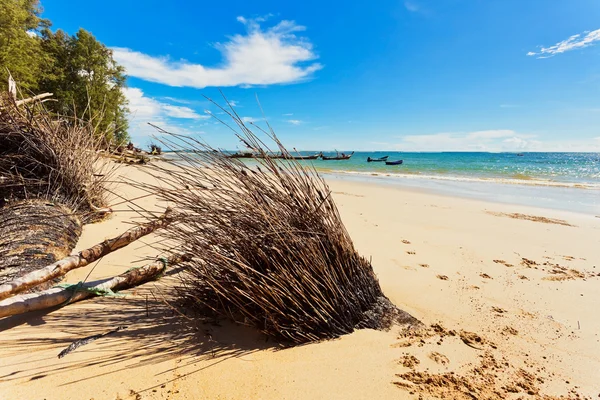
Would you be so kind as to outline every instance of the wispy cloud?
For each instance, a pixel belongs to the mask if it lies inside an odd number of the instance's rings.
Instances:
[[[129,103],[128,106],[130,110],[129,120],[130,128],[130,133],[133,138],[138,138],[156,133],[154,129],[149,127],[147,123],[151,123],[158,126],[167,131],[175,133],[189,133],[188,128],[181,127],[181,120],[204,120],[211,117],[199,114],[194,110],[185,106],[177,106],[163,102],[151,97],[146,96],[142,90],[138,88],[125,88],[123,91]]]
[[[293,116],[293,113],[286,113],[284,114],[282,115],[284,116]]]
[[[535,52],[531,51],[527,53],[527,56],[538,56],[538,58],[547,58],[569,51],[577,49],[581,49],[589,46],[600,40],[600,29],[592,31],[586,31],[581,34],[577,34],[570,37],[569,38],[549,47],[541,47],[539,51]]]
[[[253,123],[263,120],[259,118],[250,117],[248,116],[244,116],[241,118],[243,122],[252,123]]]
[[[538,143],[532,135],[520,134],[512,130],[484,130],[464,133],[456,133],[456,132],[419,135],[409,135],[401,137],[402,142],[396,145],[399,149],[409,151],[523,151],[532,146],[534,146]]]
[[[127,48],[112,48],[115,60],[125,67],[128,75],[149,81],[180,87],[204,88],[210,86],[243,86],[292,83],[308,79],[323,66],[315,61],[318,57],[314,51],[312,43],[306,38],[298,36],[297,33],[306,30],[303,26],[297,25],[294,21],[284,20],[267,29],[262,29],[260,25],[266,18],[250,19],[238,16],[237,20],[246,26],[246,33],[234,35],[226,42],[216,44],[216,48],[221,52],[223,59],[216,67],[192,63],[185,60],[174,61],[166,57],[149,55]]]
[[[289,119],[291,120],[287,120],[287,122],[293,125],[299,125],[303,123],[303,121],[295,119]]]
[[[405,2],[404,0],[404,5],[407,10],[411,12],[419,12],[421,9],[417,3],[413,1],[406,0]]]

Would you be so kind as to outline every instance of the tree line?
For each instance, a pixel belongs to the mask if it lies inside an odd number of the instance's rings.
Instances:
[[[98,134],[103,135],[106,144],[122,145],[129,140],[127,129],[127,101],[122,91],[126,78],[124,68],[116,63],[112,56],[112,51],[99,41],[89,32],[83,29],[71,36],[60,29],[52,32],[50,21],[41,17],[41,8],[39,0],[0,0],[0,90],[7,90],[9,72],[25,95],[49,92],[53,93],[52,101],[45,103],[51,112],[92,122]]]

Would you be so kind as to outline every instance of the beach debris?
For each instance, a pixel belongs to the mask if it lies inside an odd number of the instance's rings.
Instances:
[[[446,275],[437,275],[437,278],[441,280],[447,280],[450,278]]]
[[[395,307],[383,293],[370,262],[358,254],[347,231],[342,222],[328,185],[311,164],[301,163],[293,158],[268,125],[265,129],[244,121],[233,110],[220,107],[232,119],[236,127],[228,125],[243,145],[256,155],[249,164],[243,159],[231,157],[194,137],[170,134],[157,128],[164,136],[159,142],[177,161],[149,165],[143,169],[155,179],[153,185],[130,182],[134,186],[174,206],[173,222],[159,233],[165,241],[174,244],[191,256],[191,260],[184,262],[185,272],[179,275],[180,282],[175,293],[182,306],[195,308],[201,315],[226,319],[255,328],[268,336],[294,343],[303,343],[337,337],[361,328],[388,329],[394,324],[420,324],[415,318]],[[167,254],[172,250],[159,243],[156,247]],[[272,158],[270,154],[282,153],[283,158]],[[266,142],[273,143],[274,151],[270,149]]]
[[[120,275],[111,278],[88,282],[80,282],[75,284],[63,285],[40,292],[19,295],[0,301],[0,318],[8,316],[22,314],[28,312],[46,309],[58,306],[63,306],[92,297],[101,296],[117,296],[119,291],[138,286],[149,281],[157,279],[164,274],[167,268],[190,258],[185,255],[173,255],[168,258],[162,258],[140,267],[134,267]]]
[[[487,279],[494,279],[491,276],[486,273],[482,273],[481,272],[480,277]]]
[[[400,241],[404,244],[408,244],[406,245],[411,244],[411,242],[407,240],[403,239],[405,240]]]
[[[414,251],[407,251],[406,253],[410,255],[414,255],[417,253]]]
[[[15,279],[0,285],[0,300],[4,299],[46,282],[62,276],[74,269],[83,267],[114,251],[124,247],[130,244],[136,240],[151,233],[160,228],[165,228],[171,221],[172,210],[168,209],[160,217],[139,226],[130,229],[116,237],[104,241],[94,246],[62,259],[41,269],[35,270]]]
[[[127,328],[126,326],[119,326],[117,328],[107,332],[100,334],[93,335],[76,341],[71,344],[66,348],[59,353],[58,356],[59,359],[63,357],[72,352],[78,348],[88,344],[96,340],[101,338],[118,332]]]

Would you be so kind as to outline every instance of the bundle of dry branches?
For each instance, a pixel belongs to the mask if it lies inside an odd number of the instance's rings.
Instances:
[[[17,200],[38,198],[63,204],[78,212],[89,212],[104,205],[106,192],[104,188],[106,176],[99,172],[99,150],[102,138],[95,134],[92,126],[76,119],[67,119],[48,113],[41,104],[36,103],[21,107],[9,96],[0,97],[0,199]]]
[[[253,326],[268,335],[298,343],[334,337],[351,332],[356,328],[387,329],[393,322],[418,323],[413,317],[397,309],[383,294],[370,262],[357,253],[340,217],[327,185],[314,168],[296,161],[272,159],[269,155],[275,153],[232,111],[223,109],[233,118],[239,130],[236,134],[241,141],[261,157],[249,164],[214,149],[204,142],[187,137],[171,135],[161,141],[164,147],[177,153],[179,159],[169,164],[157,164],[146,168],[160,182],[154,186],[139,186],[175,207],[172,223],[162,232],[169,244],[191,256],[182,275],[178,294],[183,301],[196,307],[205,315],[226,317],[236,322]],[[269,127],[267,131],[260,129],[282,154],[290,155]]]
[[[93,127],[77,119],[67,119],[51,114],[38,102],[16,101],[11,95],[3,94],[0,98],[0,283],[4,282],[57,261],[68,255],[74,247],[81,233],[82,225],[104,214],[96,212],[105,205],[106,183],[109,175],[99,159],[98,153],[100,138],[95,135]]]

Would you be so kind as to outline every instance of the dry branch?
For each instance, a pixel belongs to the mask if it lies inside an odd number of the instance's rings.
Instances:
[[[0,301],[0,318],[24,313],[34,311],[46,309],[75,302],[104,293],[115,292],[137,286],[155,279],[165,272],[167,265],[175,265],[186,259],[186,256],[178,255],[174,255],[165,260],[158,260],[139,268],[135,268],[115,277],[72,286],[68,288],[54,288],[41,292],[21,295]]]
[[[134,241],[153,232],[157,229],[166,227],[171,221],[171,209],[167,209],[167,211],[160,217],[147,223],[131,229],[116,237],[105,241],[61,260],[44,268],[33,271],[19,278],[0,285],[0,300],[4,299],[33,287],[47,281],[64,275],[71,270],[85,266],[112,252],[128,245]]]
[[[37,101],[50,97],[54,94],[52,93],[44,93],[32,97],[20,100],[15,101],[15,105],[19,106]]]

